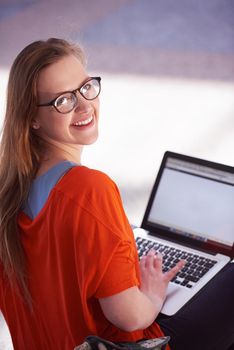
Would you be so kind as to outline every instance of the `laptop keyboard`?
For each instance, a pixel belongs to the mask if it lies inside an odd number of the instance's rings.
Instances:
[[[186,264],[177,274],[171,281],[172,282],[188,288],[192,288],[217,262],[216,260],[209,259],[199,255],[188,252],[172,247],[143,238],[137,236],[136,241],[139,258],[146,254],[151,249],[161,253],[163,257],[163,272],[167,271],[176,265],[177,262],[182,259],[186,260]]]

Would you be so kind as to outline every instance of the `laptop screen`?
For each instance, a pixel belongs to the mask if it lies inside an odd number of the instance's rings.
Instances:
[[[173,153],[167,152],[165,157],[155,184],[147,210],[147,217],[142,220],[152,227],[153,227],[155,232],[165,230],[167,234],[173,238],[183,238],[191,242],[195,242],[199,245],[212,250],[226,253],[232,250],[234,238],[234,217],[233,213],[234,203],[234,173],[226,170],[228,167],[224,170],[220,167],[214,167],[214,163],[204,161],[194,160],[194,158],[184,156],[180,157],[173,157]]]

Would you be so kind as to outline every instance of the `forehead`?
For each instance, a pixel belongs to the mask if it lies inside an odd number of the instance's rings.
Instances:
[[[50,65],[42,70],[39,74],[37,85],[37,90],[40,95],[48,95],[52,96],[68,90],[72,90],[78,87],[87,78],[87,74],[84,67],[78,59],[75,56],[71,55],[62,58],[58,61]]]

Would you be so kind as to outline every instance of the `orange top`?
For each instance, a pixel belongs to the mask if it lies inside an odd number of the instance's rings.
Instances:
[[[83,342],[85,336],[95,334],[113,341],[132,341],[144,338],[151,338],[164,335],[156,323],[146,330],[128,333],[122,331],[110,323],[104,316],[97,299],[113,295],[133,286],[139,285],[139,271],[138,258],[133,234],[123,209],[118,189],[111,179],[101,172],[78,166],[71,169],[57,184],[51,192],[45,205],[33,221],[21,211],[18,221],[22,242],[25,252],[30,291],[33,301],[33,314],[15,291],[11,289],[0,270],[0,307],[9,327],[15,350],[29,349],[34,350],[42,349],[71,350],[77,345]]]

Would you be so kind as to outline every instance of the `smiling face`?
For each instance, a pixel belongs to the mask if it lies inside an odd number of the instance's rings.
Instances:
[[[38,107],[37,113],[33,121],[32,126],[40,137],[45,141],[49,148],[50,154],[55,148],[57,153],[59,148],[62,154],[64,152],[79,156],[82,146],[91,144],[96,141],[98,134],[99,104],[99,99],[87,100],[78,92],[76,94],[78,101],[77,105],[71,112],[64,114],[59,113],[53,106]],[[62,58],[57,62],[45,68],[40,72],[37,85],[38,100],[38,104],[43,104],[51,101],[66,91],[72,91],[80,87],[90,78],[87,74],[81,62],[73,55],[69,55]]]

